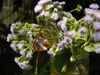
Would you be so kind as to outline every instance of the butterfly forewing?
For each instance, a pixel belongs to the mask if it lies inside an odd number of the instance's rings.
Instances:
[[[58,38],[59,34],[56,29],[53,25],[46,25],[42,27],[39,32],[42,37],[46,39],[53,39]]]

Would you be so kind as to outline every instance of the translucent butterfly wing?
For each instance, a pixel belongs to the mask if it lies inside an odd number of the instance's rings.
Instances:
[[[53,25],[46,25],[42,27],[39,32],[42,37],[46,39],[54,39],[59,37],[59,34],[56,29]]]
[[[54,45],[59,39],[58,38],[54,39],[46,39],[42,38],[39,34],[39,37],[38,35],[35,41],[34,40],[33,48],[37,51],[42,51],[46,50]]]

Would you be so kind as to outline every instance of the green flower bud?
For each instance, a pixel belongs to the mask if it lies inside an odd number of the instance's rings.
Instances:
[[[73,22],[75,22],[75,17],[72,17],[71,20]]]
[[[70,23],[71,21],[71,19],[67,18],[67,22]]]
[[[76,60],[77,59],[71,56],[70,58],[70,62],[75,62]]]
[[[78,3],[76,10],[78,12],[80,12],[82,9],[82,5],[81,7]]]

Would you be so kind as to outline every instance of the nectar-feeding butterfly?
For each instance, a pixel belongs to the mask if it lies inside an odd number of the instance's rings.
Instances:
[[[56,28],[52,25],[46,25],[40,28],[42,29],[39,30],[39,34],[36,38],[34,42],[33,47],[36,51],[42,51],[46,50],[51,47],[56,43],[57,43],[60,38],[60,36]]]

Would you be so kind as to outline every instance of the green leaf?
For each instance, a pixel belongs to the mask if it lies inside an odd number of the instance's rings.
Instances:
[[[70,62],[71,52],[70,54],[70,49],[68,48],[64,48],[63,50],[59,50],[54,57],[54,63],[53,61],[54,67],[55,67],[57,71],[61,73],[66,71],[69,63]]]
[[[85,51],[90,52],[95,52],[94,46],[90,45],[86,46],[84,48]]]

